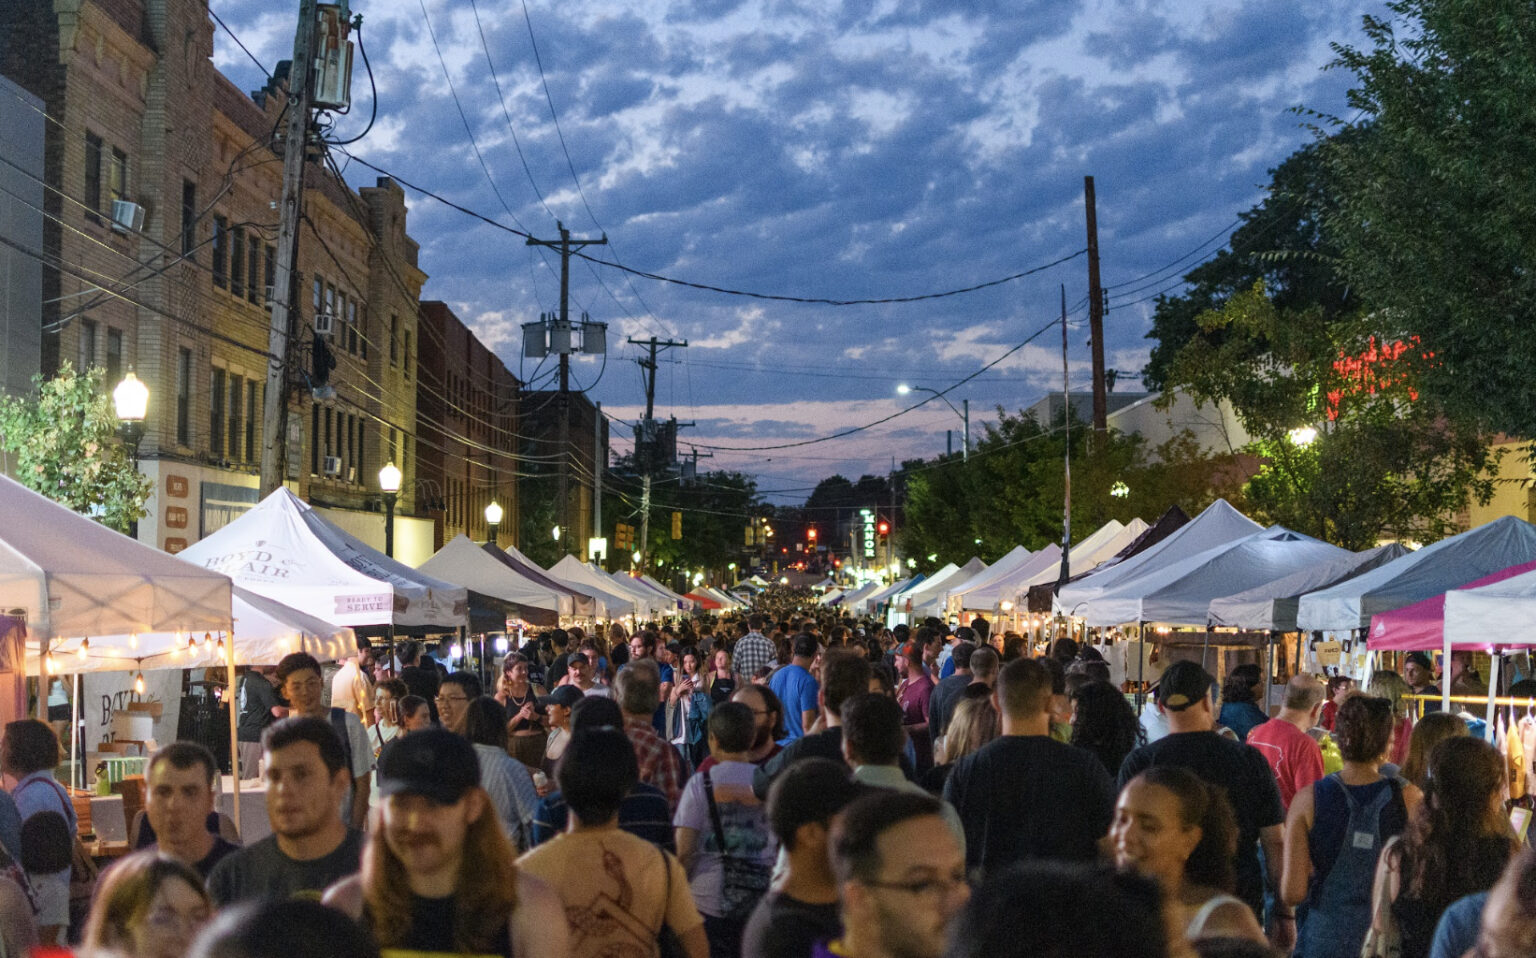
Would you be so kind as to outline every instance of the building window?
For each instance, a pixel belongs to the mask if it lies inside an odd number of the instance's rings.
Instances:
[[[264,293],[266,298],[262,301],[263,305],[270,305],[271,300],[275,295],[275,271],[276,265],[275,248],[268,244],[265,248]]]
[[[214,459],[223,459],[226,450],[225,435],[225,403],[226,371],[215,367],[212,371],[212,385],[210,399],[210,453]]]
[[[231,232],[230,291],[237,298],[244,296],[245,292],[246,262],[246,238],[244,228],[235,227]]]
[[[178,444],[185,447],[191,445],[190,434],[190,394],[192,371],[192,350],[180,347],[178,354],[178,361],[176,373],[176,439]]]
[[[405,379],[409,380],[411,376],[412,350],[412,333],[408,331],[403,332],[404,344],[402,364],[402,368]]]
[[[324,283],[323,279],[318,275],[316,275],[313,282],[312,297],[312,311],[313,315],[319,315],[322,311]]]
[[[359,332],[359,352],[360,358],[366,361],[368,358],[368,349],[369,331],[367,325],[367,314],[366,305],[357,312],[357,321]]]
[[[182,196],[181,219],[181,252],[184,257],[195,258],[196,238],[196,187],[193,182],[184,180]]]
[[[239,459],[242,445],[241,413],[243,394],[243,380],[241,376],[230,375],[228,397],[228,437],[229,459]]]
[[[98,324],[92,320],[81,320],[80,329],[80,371],[85,372],[97,363],[97,344]]]
[[[312,410],[310,436],[311,462],[311,475],[318,475],[320,470],[320,408],[319,404],[312,404]]]
[[[114,202],[127,199],[127,156],[122,150],[112,148],[107,174],[107,181],[108,199]]]
[[[397,313],[391,312],[388,332],[389,338],[388,354],[390,367],[395,367],[398,363],[399,318]]]
[[[85,181],[85,204],[88,209],[87,218],[94,222],[101,222],[96,214],[100,212],[102,204],[103,144],[101,138],[93,134],[86,133]]]
[[[109,326],[106,333],[105,386],[108,390],[113,390],[122,377],[123,339],[121,331]]]
[[[212,253],[213,263],[213,281],[217,287],[226,287],[228,278],[229,240],[228,220],[224,217],[216,215],[213,219]]]
[[[259,404],[258,383],[254,380],[248,380],[246,386],[246,396],[245,441],[245,461],[254,462],[257,458],[255,454],[256,444],[255,435],[257,422],[260,417],[261,408]]]
[[[253,234],[248,237],[247,264],[246,274],[248,283],[247,296],[248,301],[252,303],[262,303],[261,293],[262,289],[260,281],[261,244],[257,243],[257,237]]]

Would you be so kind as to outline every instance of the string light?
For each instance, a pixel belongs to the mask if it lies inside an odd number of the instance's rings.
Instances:
[[[225,653],[226,649],[222,632],[217,641],[217,651],[222,657]]]
[[[82,660],[86,658],[89,650],[89,639],[85,637],[82,641],[77,651],[77,655]]]
[[[135,651],[138,647],[138,637],[137,633],[130,633],[129,638],[129,648]]]
[[[203,643],[205,647],[212,644],[213,640],[211,633],[205,632]]]
[[[136,676],[134,682],[134,690],[136,694],[143,694],[145,690],[145,683],[142,671],[139,671]]]

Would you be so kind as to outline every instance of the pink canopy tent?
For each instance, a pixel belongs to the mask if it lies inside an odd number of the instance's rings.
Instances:
[[[1442,593],[1394,610],[1373,615],[1366,648],[1375,651],[1429,651],[1442,650],[1445,646],[1444,612],[1446,596]],[[1536,561],[1511,566],[1457,587],[1461,589],[1470,589],[1495,583],[1536,569]],[[1470,646],[1457,642],[1457,647],[1485,649],[1498,643],[1494,641],[1482,641]]]

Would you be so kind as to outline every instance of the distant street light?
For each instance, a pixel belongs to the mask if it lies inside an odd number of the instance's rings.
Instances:
[[[394,533],[394,512],[397,498],[403,479],[402,471],[391,461],[381,468],[378,475],[379,486],[384,500],[386,514],[385,547],[385,555],[393,559]]]
[[[1129,496],[1130,490],[1129,486],[1124,481],[1117,481],[1110,487],[1110,496],[1118,498],[1125,498]]]
[[[113,391],[113,401],[121,435],[128,446],[134,471],[138,473],[139,461],[138,450],[144,434],[144,426],[149,398],[149,389],[130,369]],[[138,523],[136,518],[129,522],[128,534],[135,539],[138,534]]]
[[[1291,442],[1296,446],[1304,448],[1309,446],[1317,439],[1317,430],[1309,426],[1303,426],[1290,430],[1288,436]]]
[[[910,385],[903,383],[896,386],[898,394],[904,395],[915,392],[922,392],[931,394],[940,399],[958,416],[962,419],[964,427],[962,461],[968,461],[968,455],[970,444],[969,419],[969,399],[962,399],[963,410],[959,409],[941,392],[930,388]]]
[[[498,545],[498,530],[504,516],[504,509],[493,499],[484,509],[484,515],[488,528],[488,545]]]

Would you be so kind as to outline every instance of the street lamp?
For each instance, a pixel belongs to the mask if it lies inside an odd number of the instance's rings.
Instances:
[[[555,525],[552,529],[552,535],[554,540],[558,542],[563,531],[559,525]]]
[[[394,512],[398,493],[401,487],[403,477],[400,469],[391,461],[381,468],[378,475],[379,486],[383,496],[386,512],[385,555],[393,559],[394,531]]]
[[[149,389],[130,369],[113,391],[113,399],[116,415],[119,421],[119,431],[130,450],[135,470],[138,466],[138,449],[143,436],[149,398]]]
[[[498,545],[498,530],[504,516],[503,508],[493,499],[484,509],[484,515],[488,528],[487,544]]]
[[[1304,448],[1311,445],[1317,439],[1317,430],[1309,426],[1304,426],[1289,430],[1288,437],[1294,445]]]
[[[896,386],[898,394],[905,395],[910,393],[919,392],[929,393],[940,399],[958,416],[962,419],[964,430],[962,459],[967,462],[970,443],[969,422],[969,399],[962,399],[962,408],[958,408],[941,392],[927,387],[913,386],[903,383]]]

